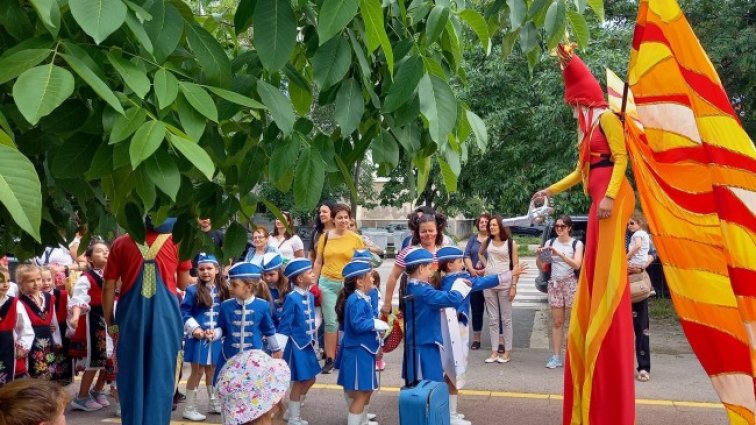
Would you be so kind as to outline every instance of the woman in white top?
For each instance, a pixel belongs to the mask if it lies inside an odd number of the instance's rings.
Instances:
[[[645,224],[641,212],[635,212],[629,221],[627,227],[628,231],[632,233],[627,250],[627,257],[629,268],[638,268],[645,269],[650,249],[650,236],[644,229]]]
[[[484,362],[489,363],[506,363],[510,361],[513,341],[512,305],[517,289],[518,277],[513,276],[511,282],[505,282],[493,288],[484,290],[484,295],[489,321],[489,331],[492,348],[492,353]],[[512,240],[509,228],[503,226],[501,216],[497,215],[488,222],[488,230],[489,238],[480,245],[479,260],[485,267],[485,275],[491,275],[503,273],[510,270],[510,264],[518,264],[517,244]]]
[[[561,354],[564,337],[564,325],[565,309],[571,309],[575,297],[578,280],[576,274],[582,263],[584,247],[582,242],[571,237],[572,221],[569,216],[563,215],[557,219],[554,227],[557,237],[547,241],[543,247],[537,249],[538,256],[536,264],[540,271],[545,271],[549,266],[551,271],[548,287],[548,299],[552,314],[551,344],[552,354],[547,362],[546,367],[552,369],[563,366]]]
[[[277,219],[275,221],[275,226],[272,234],[270,235],[268,244],[278,250],[285,263],[295,258],[299,258],[304,257],[304,249],[303,242],[297,234],[291,235],[294,229],[290,213],[286,212],[281,213],[286,219],[286,224]]]

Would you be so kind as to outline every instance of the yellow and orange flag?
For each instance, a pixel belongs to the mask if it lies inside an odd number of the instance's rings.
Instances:
[[[661,259],[675,308],[688,339],[726,409],[731,424],[755,424],[756,418],[756,148],[741,125],[715,70],[675,0],[644,0],[640,2],[629,65],[628,80],[632,95],[628,99],[625,118],[628,148],[642,206]],[[610,107],[618,110],[624,88],[618,78],[609,76]]]

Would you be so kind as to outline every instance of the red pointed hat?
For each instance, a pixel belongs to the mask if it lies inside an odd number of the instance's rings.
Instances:
[[[597,80],[579,56],[573,53],[572,57],[567,65],[563,70],[563,76],[565,83],[565,102],[571,105],[577,104],[588,107],[607,107],[607,102],[603,92]]]

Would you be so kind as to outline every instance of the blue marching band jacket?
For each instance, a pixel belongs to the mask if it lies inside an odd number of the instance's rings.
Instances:
[[[294,344],[297,349],[301,351],[316,341],[317,337],[317,329],[315,321],[315,315],[314,296],[309,291],[295,286],[292,291],[287,294],[280,317],[278,332],[289,337],[289,342]]]

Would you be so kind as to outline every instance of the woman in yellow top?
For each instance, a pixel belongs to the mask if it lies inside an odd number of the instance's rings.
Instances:
[[[321,372],[328,375],[334,367],[334,361],[338,339],[338,323],[335,308],[337,297],[343,286],[342,269],[352,258],[355,250],[365,248],[364,244],[360,235],[349,230],[351,211],[349,207],[343,204],[336,204],[331,210],[331,216],[335,225],[334,229],[326,232],[319,238],[313,270],[321,291],[321,307],[325,333],[324,337],[326,360]]]
[[[565,379],[563,424],[597,424],[634,425],[633,328],[627,278],[627,264],[624,253],[624,238],[625,226],[634,208],[634,195],[625,175],[628,160],[622,123],[617,116],[606,108],[607,104],[600,86],[583,62],[570,49],[560,45],[558,49],[565,82],[565,100],[571,106],[578,121],[578,162],[575,170],[555,184],[534,194],[536,200],[558,194],[581,182],[592,201],[589,214],[585,254],[570,323]]]

